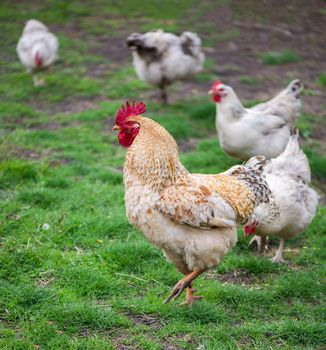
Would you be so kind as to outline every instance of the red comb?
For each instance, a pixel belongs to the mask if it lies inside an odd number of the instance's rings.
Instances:
[[[123,104],[121,107],[117,112],[116,115],[116,121],[115,121],[117,125],[122,125],[128,116],[136,116],[146,112],[146,106],[143,102],[139,102],[135,104],[134,100],[131,105],[130,105],[128,101],[126,102],[126,106],[125,108]]]
[[[214,89],[218,87],[218,86],[223,84],[223,82],[222,81],[218,81],[214,83],[212,87],[212,89]]]

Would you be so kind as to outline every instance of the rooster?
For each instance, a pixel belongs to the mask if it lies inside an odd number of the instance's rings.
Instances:
[[[280,238],[280,244],[272,261],[277,263],[284,262],[283,257],[283,252],[286,239],[290,239],[296,236],[308,226],[315,214],[318,201],[318,194],[309,186],[311,174],[308,161],[306,156],[299,147],[298,140],[298,131],[296,130],[290,138],[288,143],[283,153],[266,165],[264,172],[265,178],[272,193],[269,203],[264,203],[256,207],[252,217],[244,228],[244,233],[245,237],[251,234],[257,234],[251,241],[257,241],[259,252],[266,244],[266,236],[276,236]]]
[[[130,105],[127,101],[126,107],[122,106],[117,112],[114,130],[119,130],[118,137],[119,143],[127,149],[123,172],[124,176],[126,214],[130,223],[140,230],[149,241],[163,250],[166,257],[175,264],[178,271],[185,275],[175,286],[165,301],[176,300],[186,288],[186,305],[190,304],[201,297],[193,296],[194,290],[192,284],[193,280],[206,270],[215,267],[219,262],[222,256],[226,254],[237,241],[237,227],[239,223],[244,223],[252,214],[255,207],[261,203],[268,203],[270,190],[260,175],[264,162],[264,157],[254,157],[242,166],[235,166],[226,172],[217,175],[191,174],[182,164],[179,159],[177,144],[167,130],[151,119],[141,116],[145,111],[145,104],[139,103]]]
[[[295,127],[296,121],[299,114],[301,105],[300,100],[300,94],[304,85],[297,79],[291,82],[287,87],[272,99],[267,102],[259,104],[251,108],[244,108],[233,89],[219,81],[214,84],[209,92],[216,103],[217,108],[216,121],[216,126],[220,143],[225,152],[234,157],[244,160],[256,155],[264,155],[267,160],[278,156],[285,148],[289,139],[291,130]]]
[[[164,104],[167,103],[167,86],[177,80],[182,80],[191,76],[202,70],[205,55],[201,52],[201,40],[197,34],[188,31],[181,34],[179,37],[171,33],[167,33],[162,30],[154,30],[143,34],[135,33],[131,35],[127,38],[127,45],[131,48],[133,57],[133,63],[137,74],[140,79],[151,84],[157,85],[160,89],[161,93],[161,99]]]
[[[38,78],[36,73],[45,68],[50,66],[57,59],[58,41],[55,35],[50,32],[44,24],[36,20],[32,19],[27,22],[17,46],[17,53],[21,63],[27,67],[28,71],[32,73],[34,86],[39,86],[43,84],[43,80]]]

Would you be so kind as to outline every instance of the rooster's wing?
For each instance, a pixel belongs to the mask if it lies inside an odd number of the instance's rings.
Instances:
[[[232,207],[215,192],[209,186],[203,185],[195,186],[197,185],[176,185],[168,187],[161,192],[160,199],[157,205],[157,209],[164,215],[168,216],[173,221],[180,224],[185,224],[196,227],[211,229],[219,227],[236,227],[236,214]]]

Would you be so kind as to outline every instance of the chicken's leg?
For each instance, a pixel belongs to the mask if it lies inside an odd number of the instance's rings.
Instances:
[[[165,105],[168,103],[167,96],[167,85],[165,81],[164,80],[160,83],[159,88],[160,86],[160,96],[162,104]]]
[[[256,242],[257,246],[257,249],[258,253],[262,254],[267,248],[267,241],[266,237],[263,237],[256,235],[250,240],[249,245],[250,245],[255,242]]]
[[[278,250],[277,250],[275,255],[272,259],[272,262],[275,263],[283,263],[285,262],[283,258],[283,252],[285,244],[285,240],[283,238],[280,240],[280,244]]]
[[[186,304],[189,305],[195,301],[196,299],[200,299],[200,297],[196,297],[192,295],[195,291],[192,287],[192,283],[194,279],[198,277],[199,275],[205,271],[206,270],[200,270],[198,271],[194,271],[192,272],[187,275],[177,283],[167,298],[165,299],[164,304],[167,303],[173,298],[174,301],[179,298],[179,297],[185,288],[187,294],[186,299]]]
[[[32,78],[33,76],[33,81],[34,87],[39,87],[44,85],[44,79],[39,77],[38,76],[36,73],[33,73]]]
[[[196,292],[196,289],[195,289],[191,287],[187,287],[186,290],[186,301],[181,304],[186,306],[190,305],[197,300],[200,300],[204,297],[200,296],[195,296],[192,294]]]

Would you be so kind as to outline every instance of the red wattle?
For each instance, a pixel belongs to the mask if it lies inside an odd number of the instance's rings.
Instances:
[[[217,94],[213,94],[212,97],[213,101],[217,103],[221,102],[221,96]]]
[[[127,129],[123,129],[119,132],[118,137],[119,142],[122,146],[127,148],[131,146],[135,138],[138,134],[139,132],[139,128],[132,127],[132,128]]]

